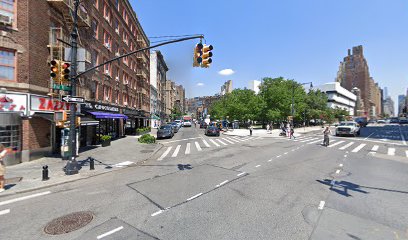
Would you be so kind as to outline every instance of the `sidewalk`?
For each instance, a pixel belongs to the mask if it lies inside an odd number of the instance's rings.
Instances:
[[[269,137],[279,137],[279,133],[281,132],[281,129],[273,129],[270,134],[266,129],[253,129],[253,131],[252,136]],[[312,126],[314,127],[297,128],[293,129],[295,130],[294,136],[296,137],[308,132],[319,130],[323,130],[321,126]],[[249,129],[230,129],[229,131],[225,132],[223,132],[224,135],[239,136],[249,136]]]
[[[59,158],[50,158],[46,157],[37,160],[6,167],[6,191],[0,192],[0,197],[16,193],[24,192],[69,182],[87,178],[120,169],[127,166],[141,162],[147,159],[155,153],[161,148],[161,144],[142,144],[138,142],[138,136],[129,136],[111,142],[111,146],[107,147],[100,147],[80,153],[77,160],[81,168],[78,174],[72,175],[66,175],[62,168],[66,165],[66,161]],[[49,180],[42,182],[42,167],[48,164],[49,174]],[[92,156],[95,160],[95,170],[90,170],[88,161],[86,159]]]

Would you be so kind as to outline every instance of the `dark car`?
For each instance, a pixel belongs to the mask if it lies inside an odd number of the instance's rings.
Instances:
[[[163,125],[158,129],[157,134],[157,139],[166,138],[172,138],[174,136],[173,127],[172,125],[168,124],[167,125]]]
[[[179,129],[179,126],[177,122],[171,122],[173,123],[169,123],[173,126],[174,130],[174,132],[177,133]]]
[[[208,127],[208,124],[207,123],[203,121],[203,122],[200,123],[200,128],[204,128],[204,129]]]
[[[408,123],[408,119],[406,118],[400,118],[399,120],[399,124],[403,125],[407,125]]]
[[[210,126],[206,128],[205,131],[205,135],[210,136],[220,136],[220,132],[219,128],[218,128],[214,126]]]

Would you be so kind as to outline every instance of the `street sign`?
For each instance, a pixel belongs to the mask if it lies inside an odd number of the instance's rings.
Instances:
[[[76,97],[66,96],[62,99],[65,101],[71,103],[83,103],[85,102],[84,98],[80,97]]]

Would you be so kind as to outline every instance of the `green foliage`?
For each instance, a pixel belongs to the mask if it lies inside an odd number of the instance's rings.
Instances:
[[[136,133],[138,134],[146,132],[150,132],[151,131],[151,127],[147,127],[145,128],[140,128],[136,129]]]
[[[100,137],[101,141],[107,141],[111,140],[112,137],[109,135],[103,135]]]
[[[149,144],[155,143],[156,140],[154,136],[152,136],[149,134],[145,134],[141,136],[138,140],[140,143],[144,143]]]

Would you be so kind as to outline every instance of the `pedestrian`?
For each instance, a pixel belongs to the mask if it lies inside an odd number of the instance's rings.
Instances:
[[[269,133],[270,129],[270,125],[268,123],[266,127],[267,133]]]
[[[329,127],[327,126],[323,132],[324,136],[324,138],[323,145],[327,147],[329,144],[329,134],[331,134],[331,131]]]
[[[249,127],[250,132],[250,136],[252,136],[252,134],[253,128],[251,124]]]
[[[290,139],[293,137],[295,140],[296,138],[294,135],[294,128],[292,125],[290,128]]]
[[[3,144],[1,142],[0,145],[0,192],[4,191],[5,189],[5,181],[4,177],[5,173],[5,165],[3,161],[5,156],[6,156],[7,152],[7,151]]]

